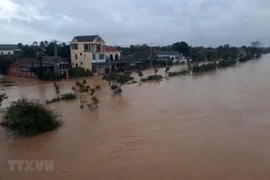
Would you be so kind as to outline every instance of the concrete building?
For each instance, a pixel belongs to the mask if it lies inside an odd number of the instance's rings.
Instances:
[[[78,36],[74,37],[70,43],[71,53],[71,63],[72,67],[81,67],[85,69],[92,70],[92,63],[102,63],[106,62],[105,47],[105,42],[100,36],[96,35],[91,35],[89,36]]]
[[[174,61],[179,60],[183,59],[182,58],[182,54],[178,53],[180,52],[174,51],[157,51],[155,52],[158,59],[159,58],[166,58]]]
[[[121,56],[121,51],[119,51],[116,47],[110,46],[105,46],[105,55],[107,60],[120,60]]]
[[[21,52],[21,50],[17,45],[7,44],[3,44],[1,45],[0,43],[0,55],[13,55],[17,53]]]

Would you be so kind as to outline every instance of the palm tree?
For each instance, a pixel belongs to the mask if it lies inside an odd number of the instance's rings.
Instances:
[[[32,45],[37,47],[38,45],[37,41],[34,41]]]
[[[44,48],[45,46],[45,44],[42,40],[39,44],[40,47]]]
[[[45,47],[47,47],[48,43],[49,42],[45,40],[44,43]]]

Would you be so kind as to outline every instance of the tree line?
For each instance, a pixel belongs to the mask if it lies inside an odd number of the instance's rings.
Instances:
[[[69,44],[63,43],[58,43],[55,41],[51,41],[51,42],[44,40],[46,41],[40,41],[39,43],[36,41],[29,45],[27,44],[18,43],[18,47],[22,50],[20,56],[26,58],[33,58],[37,56],[37,55],[41,48],[44,56],[54,56],[54,49],[55,45],[56,45],[58,53],[58,56],[66,58],[68,58],[69,61],[70,59],[70,48]]]
[[[194,62],[205,61],[203,60],[213,61],[221,59],[226,60],[239,58],[239,57],[248,55],[249,56],[254,56],[260,54],[270,53],[270,47],[266,48],[262,47],[262,43],[258,40],[257,41],[251,42],[249,46],[240,46],[242,47],[231,46],[230,44],[226,44],[216,47],[207,47],[199,46],[195,47],[191,46],[186,42],[184,41],[173,43],[172,45],[164,46],[148,46],[147,44],[137,45],[132,45],[129,47],[122,47],[118,46],[117,48],[122,51],[122,54],[131,54],[135,55],[138,53],[142,53],[160,51],[176,51],[180,53],[185,57],[190,60]]]

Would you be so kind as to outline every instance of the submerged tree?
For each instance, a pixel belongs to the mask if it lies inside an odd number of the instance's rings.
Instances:
[[[6,94],[0,94],[0,108],[2,104],[2,103],[6,98],[7,100],[7,98]]]
[[[138,75],[141,79],[143,77],[143,73],[140,71],[139,70]]]
[[[156,73],[157,75],[158,70],[159,71],[156,67],[154,70],[155,75]]]
[[[118,94],[122,93],[122,85],[129,84],[131,81],[132,83],[134,79],[135,78],[130,75],[132,74],[127,72],[123,74],[117,74],[105,75],[103,76],[103,80],[110,81],[112,82],[111,89],[112,90],[116,93]]]
[[[93,111],[98,108],[98,103],[99,105],[100,101],[94,94],[96,90],[96,89],[100,89],[100,86],[96,86],[95,88],[92,88],[88,85],[87,84],[86,80],[84,80],[81,82],[77,81],[74,87],[72,87],[73,91],[77,93],[79,95],[80,99],[80,107],[83,108],[84,108],[85,104],[88,103],[89,96],[91,102],[88,104],[87,105],[91,111]]]
[[[166,75],[167,75],[167,74],[170,69],[170,67],[166,67],[165,71]]]
[[[57,85],[56,81],[54,81],[54,86],[57,97],[60,98],[61,94],[60,93],[60,88],[58,84]]]

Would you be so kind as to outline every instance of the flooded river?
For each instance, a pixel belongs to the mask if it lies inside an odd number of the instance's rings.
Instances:
[[[255,60],[232,67],[222,69],[200,75],[191,75],[168,78],[159,83],[147,83],[124,86],[122,95],[113,95],[108,86],[107,82],[102,81],[100,77],[87,78],[90,85],[101,84],[103,88],[96,94],[101,100],[100,109],[95,113],[91,113],[86,109],[79,109],[79,101],[55,103],[50,106],[57,111],[62,114],[64,126],[55,131],[46,133],[35,137],[19,139],[7,139],[3,130],[0,128],[0,179],[9,180],[17,179],[24,180],[34,179],[39,180],[81,180],[85,179],[102,180],[230,180],[270,180],[270,54],[259,60]],[[36,80],[12,78],[7,79],[20,80],[18,86],[0,90],[0,92],[6,92],[9,97],[10,101],[17,99],[21,93],[30,98],[35,97],[43,101],[55,96],[54,88],[52,82],[43,82]],[[54,172],[11,172],[7,160],[54,160]],[[70,92],[75,80],[60,82],[61,93]],[[159,71],[164,74],[164,69]],[[143,72],[148,75],[151,72]]]

